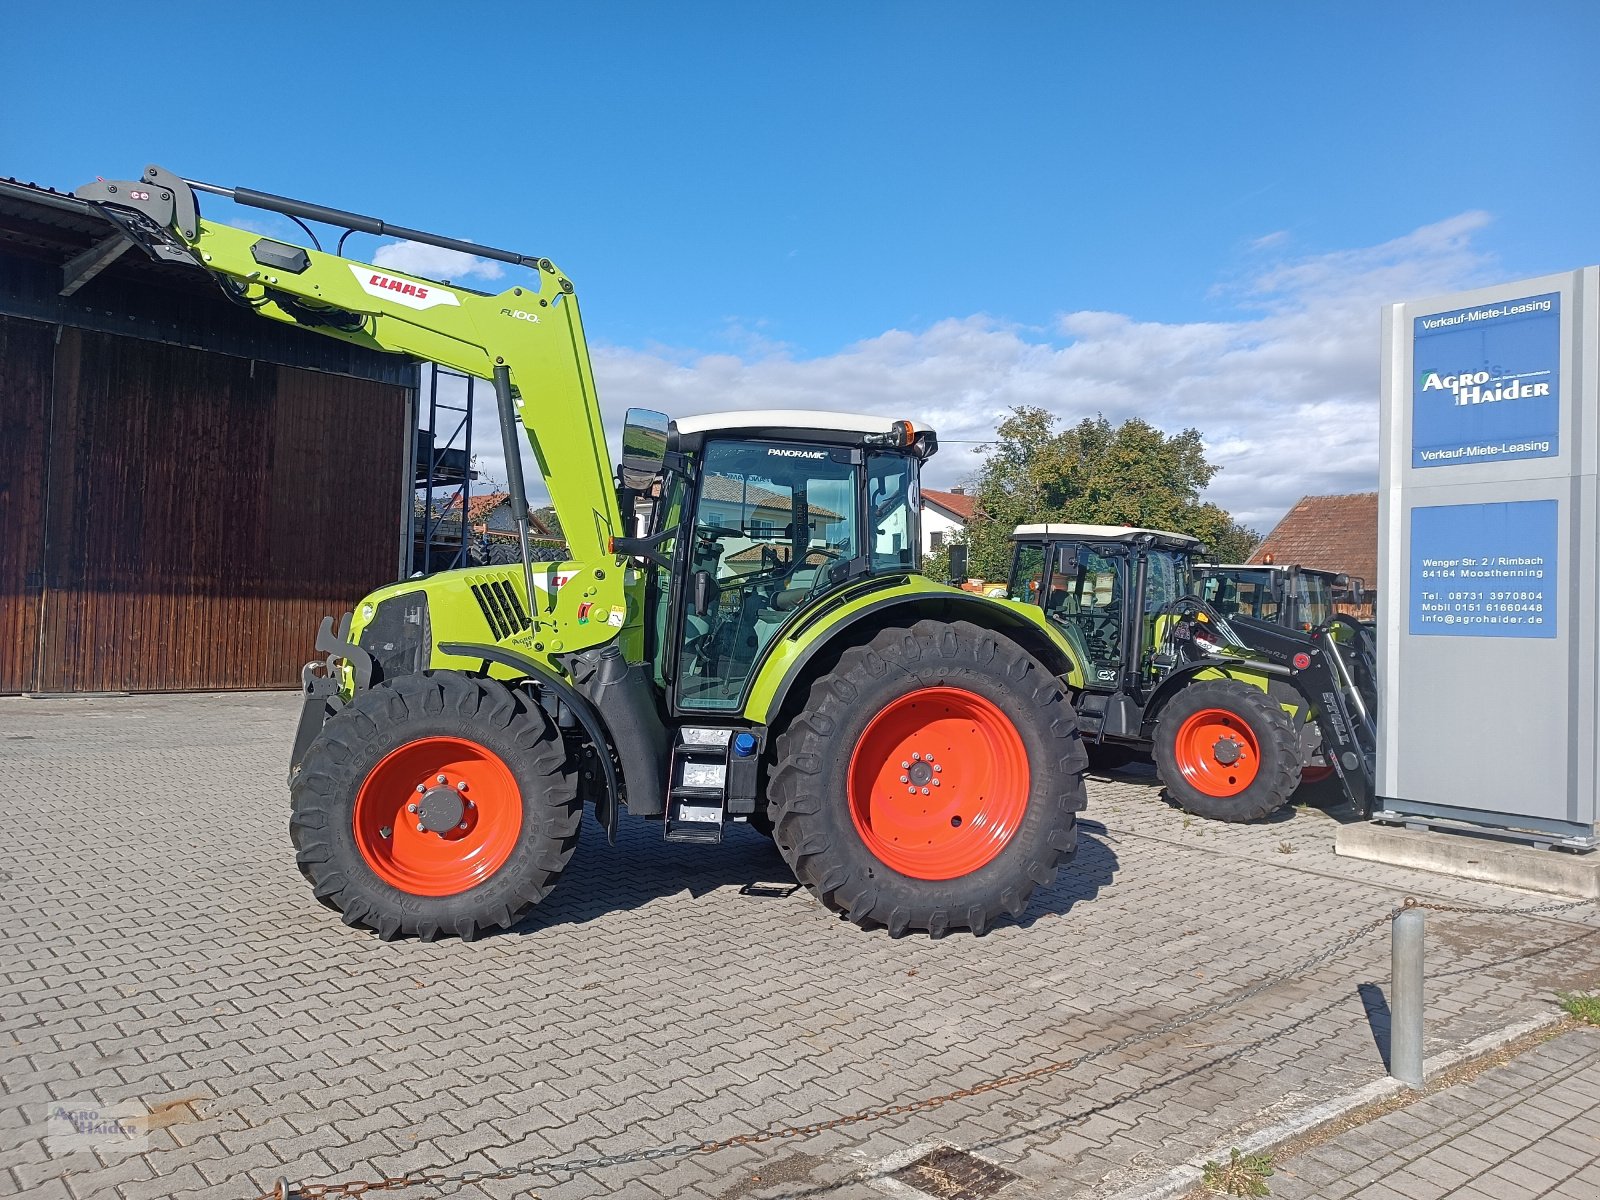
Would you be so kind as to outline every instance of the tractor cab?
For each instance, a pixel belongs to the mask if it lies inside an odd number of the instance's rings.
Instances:
[[[1046,618],[1061,629],[1080,657],[1088,693],[1126,692],[1141,697],[1160,674],[1154,658],[1165,636],[1163,611],[1189,592],[1190,559],[1200,550],[1199,540],[1181,533],[1133,527],[1065,523],[1020,525],[1013,533],[1013,560],[1007,595],[1014,601],[1040,605]]]
[[[653,552],[645,590],[646,655],[674,713],[689,718],[741,712],[758,666],[779,635],[844,589],[876,579],[904,578],[920,569],[918,481],[921,463],[938,448],[934,431],[878,416],[806,411],[762,411],[713,414],[671,420],[658,413],[630,409],[624,434],[623,491]]]
[[[1307,632],[1331,621],[1341,601],[1360,604],[1364,590],[1361,582],[1341,573],[1311,569],[1296,565],[1203,563],[1193,566],[1193,589],[1196,595],[1225,617],[1244,617]]]

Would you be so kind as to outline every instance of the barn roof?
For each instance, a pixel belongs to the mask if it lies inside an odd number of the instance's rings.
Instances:
[[[1305,567],[1350,574],[1374,588],[1379,585],[1377,564],[1378,524],[1378,492],[1365,492],[1352,494],[1302,497],[1255,550],[1250,559],[1251,564],[1263,563],[1269,553],[1275,565],[1298,564]]]

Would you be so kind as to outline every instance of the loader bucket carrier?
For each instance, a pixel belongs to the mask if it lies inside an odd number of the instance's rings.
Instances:
[[[621,811],[659,822],[668,840],[716,842],[740,823],[772,836],[797,876],[825,905],[894,933],[984,932],[1003,915],[1017,916],[1074,852],[1086,760],[1069,694],[1077,667],[1070,639],[1033,606],[979,598],[921,577],[918,486],[921,464],[938,449],[934,432],[910,420],[806,409],[681,417],[630,409],[612,471],[576,293],[550,259],[471,243],[284,196],[193,181],[152,165],[138,181],[98,181],[77,190],[107,218],[109,251],[130,242],[157,259],[206,271],[232,303],[310,333],[441,365],[494,384],[521,563],[441,572],[380,587],[318,631],[290,764],[291,836],[301,870],[321,902],[384,937],[474,936],[514,924],[549,892],[574,854],[586,804],[614,840]],[[496,295],[344,257],[353,233],[400,238],[507,263],[529,279]],[[525,436],[572,555],[563,564],[532,563],[521,442]],[[299,223],[310,245],[294,244],[202,218],[198,197],[209,192]],[[343,230],[330,254],[311,225]]]

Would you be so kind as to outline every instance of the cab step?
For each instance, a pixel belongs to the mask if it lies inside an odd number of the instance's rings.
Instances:
[[[672,752],[666,813],[663,825],[665,839],[669,841],[703,843],[721,843],[724,825],[728,748],[733,731],[729,729],[685,727],[680,729]]]

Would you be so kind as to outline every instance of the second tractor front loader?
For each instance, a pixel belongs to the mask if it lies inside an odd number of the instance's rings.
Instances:
[[[667,839],[716,843],[730,822],[768,830],[798,877],[825,905],[894,933],[988,929],[1001,914],[1017,915],[1074,851],[1086,761],[1068,691],[1076,669],[1065,636],[1028,609],[934,584],[919,576],[919,469],[938,446],[934,432],[903,419],[812,411],[747,412],[679,419],[633,409],[622,434],[623,462],[613,477],[574,286],[548,259],[471,244],[284,197],[201,184],[152,166],[136,181],[100,181],[78,190],[124,235],[155,256],[207,271],[229,298],[262,316],[357,345],[435,362],[493,382],[522,561],[435,574],[379,588],[319,633],[291,763],[291,833],[301,869],[321,902],[385,937],[472,936],[514,924],[552,889],[574,852],[585,803],[614,838],[621,809],[659,821]],[[201,219],[196,193],[209,191],[298,220],[423,242],[528,268],[532,283],[491,296]],[[524,433],[570,547],[572,562],[531,562],[519,443]]]
[[[1076,663],[1072,693],[1091,760],[1108,769],[1149,753],[1169,794],[1186,812],[1233,823],[1266,817],[1284,806],[1301,785],[1336,776],[1343,794],[1363,816],[1371,812],[1376,748],[1374,674],[1363,656],[1361,630],[1353,621],[1330,612],[1309,630],[1224,610],[1193,594],[1192,562],[1202,545],[1189,535],[1144,528],[1067,523],[1020,525],[1014,530],[1010,597],[1036,606],[1070,641]]]

